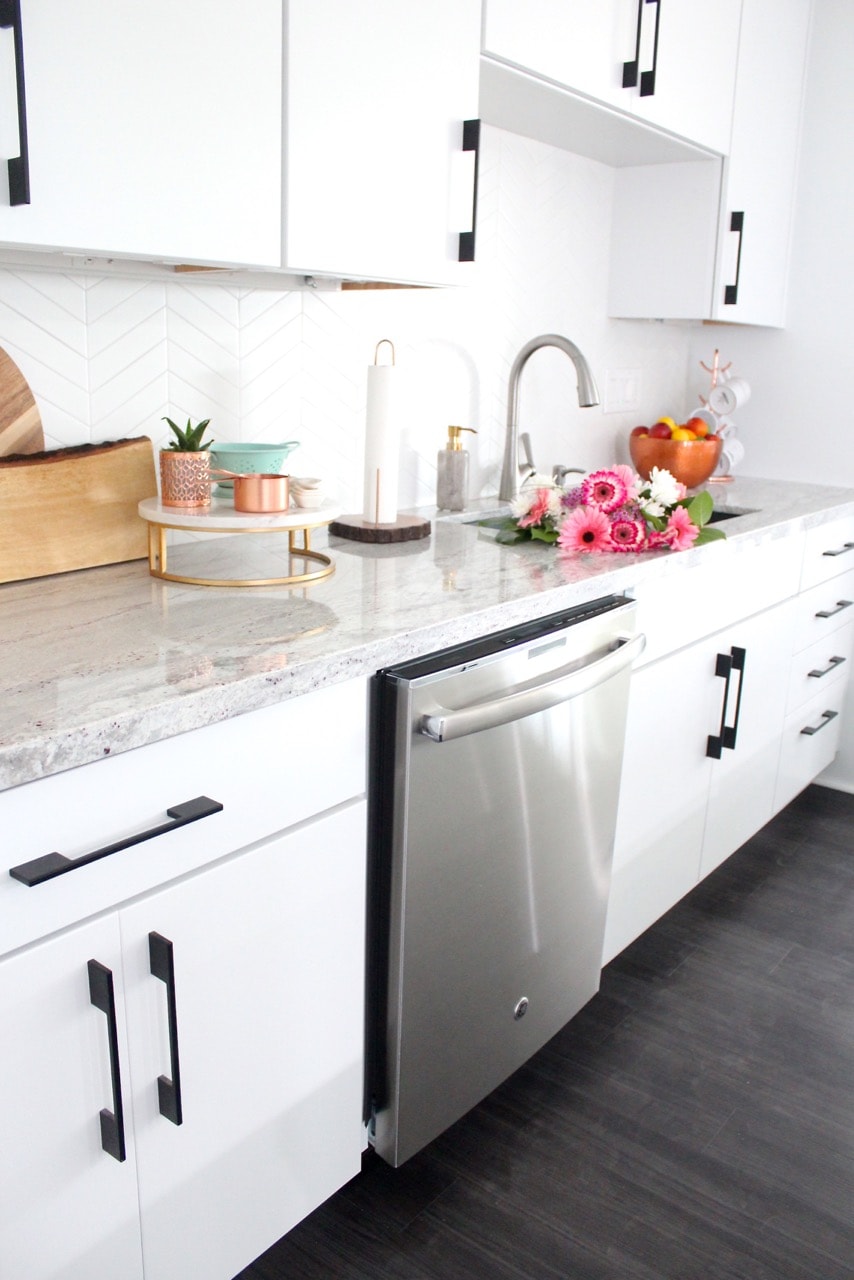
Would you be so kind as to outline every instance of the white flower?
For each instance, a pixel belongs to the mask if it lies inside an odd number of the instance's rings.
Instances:
[[[666,512],[665,506],[660,502],[655,501],[650,498],[648,499],[641,498],[639,503],[642,513],[646,516],[652,518],[659,518],[664,516]]]
[[[662,504],[665,508],[675,505],[684,494],[684,489],[669,471],[654,466],[650,471],[649,484],[649,497],[652,502]],[[644,510],[650,510],[645,504]]]

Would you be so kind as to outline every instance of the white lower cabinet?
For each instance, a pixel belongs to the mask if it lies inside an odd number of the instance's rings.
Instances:
[[[632,683],[604,953],[608,962],[771,818],[789,672],[793,619],[789,601],[783,603],[662,658],[635,673]]]
[[[365,801],[358,799],[112,912],[13,954],[0,963],[0,1009],[5,1034],[0,1066],[0,1275],[18,1280],[183,1280],[188,1276],[228,1280],[359,1170],[362,1145],[361,1123],[365,851]],[[89,1000],[93,961],[100,1004]],[[114,1153],[102,1148],[102,1128]],[[107,1013],[111,986],[116,1012]]]

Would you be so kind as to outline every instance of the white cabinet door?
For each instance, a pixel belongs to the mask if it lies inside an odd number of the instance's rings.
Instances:
[[[128,1107],[130,1096],[122,995],[122,974],[118,922],[113,914],[0,961],[0,1020],[3,1028],[0,1079],[0,1275],[11,1280],[133,1280],[143,1275],[133,1129]],[[88,961],[95,960],[111,973],[116,1007],[115,1027],[120,1080],[119,1101],[124,1103],[125,1160],[120,1162],[101,1148],[100,1112],[116,1113],[110,1065],[110,1020],[90,1002]]]
[[[633,674],[604,952],[607,963],[769,820],[774,811],[774,793],[786,705],[794,616],[791,600],[777,605],[655,662]]]
[[[17,245],[215,263],[279,264],[281,260],[281,0],[250,0],[238,10],[224,0],[152,0],[144,5],[121,5],[112,0],[85,0],[73,5],[21,0],[31,202],[10,207],[7,190],[0,191],[0,239]],[[3,78],[12,79],[11,33],[4,32]],[[5,128],[6,152],[17,154],[17,129]]]
[[[228,1280],[359,1170],[361,1156],[365,871],[365,806],[362,800],[323,816],[121,911],[133,1104],[146,1280],[183,1280],[192,1274],[210,1280]],[[170,1047],[169,984],[150,973],[150,933],[171,944],[176,1038]],[[160,1113],[158,1077],[174,1082],[179,1075],[183,1123],[177,1124]]]
[[[741,0],[718,0],[711,21],[699,21],[695,0],[669,0],[665,5],[629,0],[603,0],[593,5],[584,0],[531,0],[523,6],[511,0],[485,0],[484,52],[724,155],[729,149],[736,67]]]
[[[626,167],[616,172],[608,310],[616,318],[714,319],[776,327],[784,325],[806,52],[812,0],[744,0],[731,145],[723,162]],[[636,212],[655,206],[656,218],[645,218]]]
[[[796,187],[799,134],[811,11],[810,0],[744,0],[732,144],[724,169],[715,288],[711,318],[751,324],[783,327],[785,319],[788,269]]]
[[[762,827],[774,813],[774,796],[789,680],[794,622],[793,602],[787,602],[741,623],[716,639],[715,654],[733,661],[726,707],[721,706],[725,734],[732,729],[731,746],[725,742],[719,759],[711,761],[709,802],[700,872],[704,877]]]
[[[698,881],[709,785],[709,766],[704,729],[714,721],[714,692],[709,676],[709,656],[706,644],[695,644],[632,674],[603,959],[609,961],[696,885]]]
[[[480,16],[478,0],[432,0],[429,5],[407,5],[394,0],[291,0],[287,8],[285,265],[292,269],[369,279],[434,283],[459,282],[465,277],[458,260],[459,231],[471,228],[473,168],[463,173],[463,122],[477,116]],[[463,206],[458,217],[452,207],[456,195]]]

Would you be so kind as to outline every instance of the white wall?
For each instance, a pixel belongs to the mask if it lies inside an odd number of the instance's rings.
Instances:
[[[400,375],[410,388],[402,427],[400,507],[434,502],[436,456],[451,422],[473,427],[480,433],[471,440],[475,491],[496,493],[503,446],[507,376],[516,351],[533,335],[553,331],[566,334],[582,347],[604,392],[609,369],[640,369],[640,406],[628,414],[578,409],[574,368],[562,353],[549,349],[532,356],[521,382],[521,429],[530,431],[539,467],[557,462],[590,468],[613,460],[629,426],[665,412],[677,415],[684,409],[688,327],[606,320],[605,314],[612,171],[603,165],[494,129],[485,129],[481,169],[477,278],[472,288],[349,292],[295,291],[233,283],[227,276],[122,275],[15,268],[0,269],[0,342],[28,377],[41,411],[49,447],[147,434],[159,443],[167,438],[163,414],[182,420],[209,416],[218,440],[301,440],[289,464],[295,474],[324,475],[348,510],[360,511],[366,375],[379,339],[394,341]]]
[[[854,129],[854,80],[850,61],[854,42],[854,5],[848,0],[815,0],[813,31],[809,59],[786,329],[781,331],[725,326],[709,327],[693,335],[691,364],[708,357],[715,344],[752,387],[751,401],[735,416],[739,437],[745,447],[744,474],[854,486],[854,391],[851,374],[854,367],[854,172],[850,152]],[[854,682],[850,683],[843,749],[823,780],[854,792]]]

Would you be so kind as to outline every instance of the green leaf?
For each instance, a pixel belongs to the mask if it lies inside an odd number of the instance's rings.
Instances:
[[[496,541],[503,545],[513,545],[524,540],[525,536],[524,532],[515,527],[507,527],[499,530],[496,537]]]
[[[724,531],[715,526],[706,526],[701,528],[697,538],[693,545],[698,546],[717,540],[725,540],[726,538]]]
[[[553,529],[544,529],[534,525],[530,530],[532,540],[537,540],[542,541],[548,544],[552,544],[556,542],[559,534]]]
[[[707,524],[714,510],[713,500],[708,491],[704,491],[691,498],[685,505],[692,522],[701,528]]]

